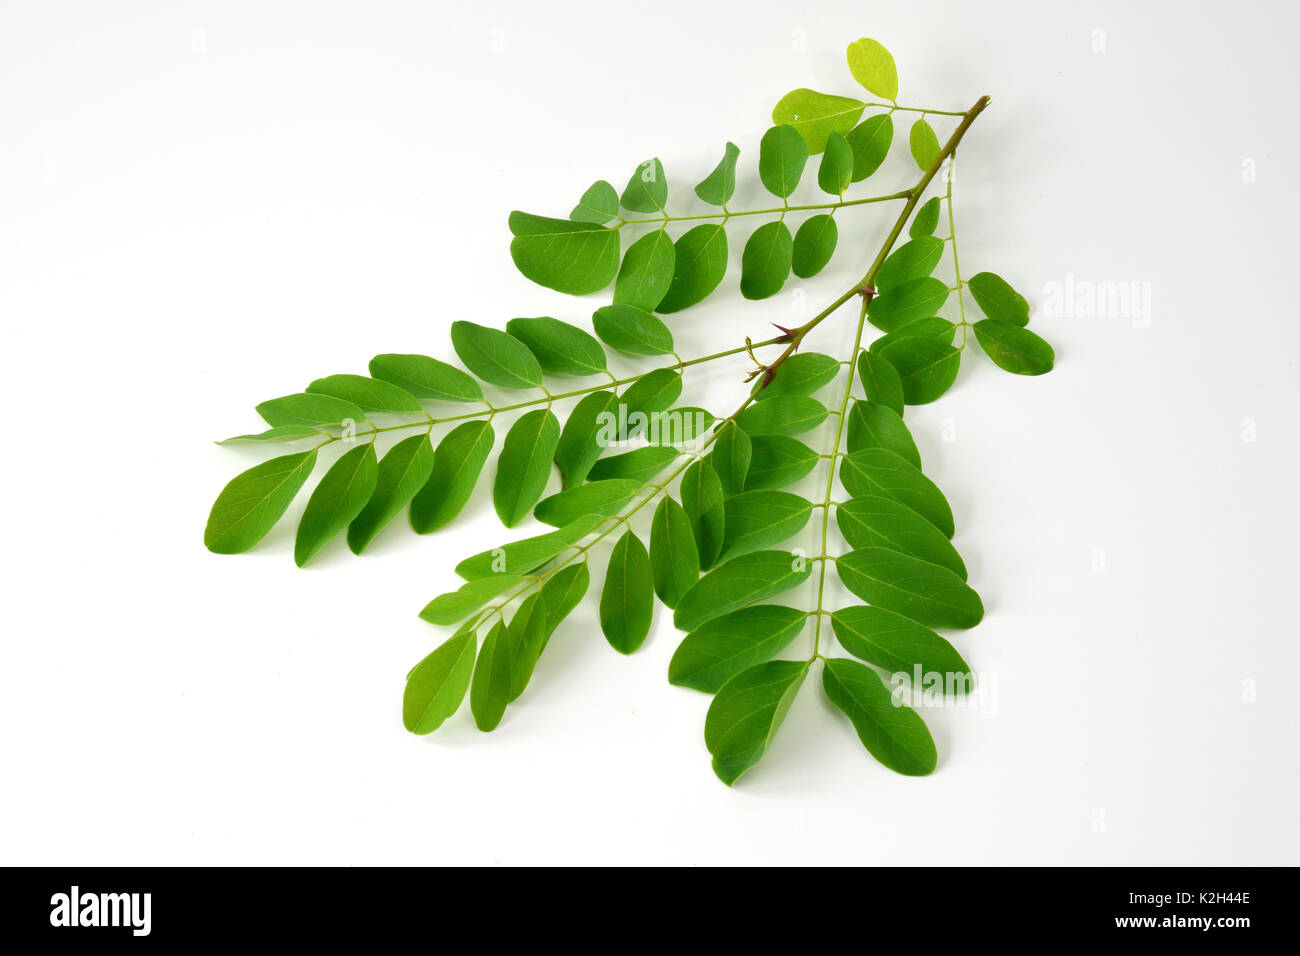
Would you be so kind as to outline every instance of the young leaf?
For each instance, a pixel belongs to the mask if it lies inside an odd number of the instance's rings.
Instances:
[[[641,485],[649,481],[661,473],[666,467],[680,455],[679,450],[673,447],[647,446],[621,454],[599,459],[592,467],[588,477],[593,482],[614,479],[630,479]]]
[[[803,433],[817,426],[826,418],[828,411],[818,400],[809,397],[793,395],[778,401],[766,401],[753,404],[738,415],[735,422],[752,437],[763,435],[782,435],[791,436]]]
[[[777,125],[768,130],[763,136],[760,142],[759,175],[764,187],[779,198],[785,199],[795,190],[801,177],[809,156],[809,148],[795,128],[789,125]]]
[[[726,142],[723,157],[713,171],[695,187],[695,192],[700,199],[709,204],[719,206],[725,206],[733,196],[736,184],[735,171],[740,149],[732,142]]]
[[[683,507],[666,495],[657,508],[652,523],[649,554],[655,592],[668,608],[675,608],[682,595],[698,580],[700,571],[698,552],[690,519]]]
[[[569,215],[572,221],[604,225],[618,216],[619,208],[619,197],[614,187],[606,181],[600,179],[588,188]]]
[[[477,381],[461,369],[427,356],[416,354],[385,353],[370,359],[369,372],[372,377],[398,386],[420,398],[456,402],[483,401],[483,394]]]
[[[660,303],[670,287],[673,278],[676,254],[672,239],[661,229],[641,237],[627,249],[617,278],[613,300],[615,304],[630,305],[652,312]]]
[[[755,394],[756,400],[762,401],[793,396],[807,396],[816,392],[834,380],[841,368],[840,362],[831,356],[820,353],[806,353],[800,352],[793,355],[779,365],[773,380]]]
[[[881,496],[896,500],[920,514],[949,538],[954,534],[953,517],[948,503],[937,487],[917,469],[904,459],[885,449],[869,448],[844,457],[840,471],[840,481],[852,497]]]
[[[598,308],[593,315],[593,323],[596,333],[603,342],[618,351],[638,355],[655,355],[672,353],[673,339],[671,333],[660,319],[643,309],[632,305],[616,304]]]
[[[549,317],[511,319],[507,323],[507,333],[522,342],[534,356],[544,372],[561,375],[584,376],[603,373],[606,369],[606,358],[604,350],[596,339],[581,328]]]
[[[827,696],[835,706],[848,716],[868,752],[888,768],[904,775],[922,776],[931,773],[937,764],[937,754],[933,740],[922,718],[912,709],[899,704],[876,672],[864,665],[847,659],[838,658],[827,660],[823,675],[823,686]]]
[[[955,692],[963,693],[969,688],[972,677],[970,668],[949,642],[931,630],[901,615],[883,608],[857,605],[843,608],[832,613],[832,626],[837,639],[843,648],[856,657],[894,673],[905,673],[912,679],[919,667],[922,681],[913,680],[913,686],[920,686],[926,675],[943,675],[945,688],[952,687]]]
[[[530,573],[568,550],[606,521],[607,517],[600,515],[586,515],[557,530],[518,540],[480,552],[461,561],[454,569],[457,574],[470,581],[499,576],[506,573],[521,575]]]
[[[268,428],[262,432],[231,437],[217,442],[220,445],[247,443],[268,443],[289,442],[311,437],[323,437],[325,433],[314,427],[298,425],[286,425]]]
[[[373,443],[367,442],[348,451],[333,464],[310,497],[297,531],[294,558],[297,565],[302,567],[332,538],[344,530],[369,501],[377,483],[378,467]]]
[[[752,442],[748,435],[731,420],[721,426],[713,445],[713,450],[707,458],[720,479],[724,495],[730,497],[738,494],[743,491],[752,455]]]
[[[855,159],[854,153],[841,131],[832,131],[827,138],[825,151],[818,172],[818,184],[823,191],[835,196],[841,196],[848,188],[852,181]]]
[[[434,451],[428,435],[422,434],[406,438],[392,447],[379,462],[374,492],[365,506],[347,527],[347,543],[354,554],[361,554],[373,539],[396,515],[402,511],[427,481],[433,469]]]
[[[981,272],[970,278],[967,285],[980,308],[989,319],[1006,322],[1014,325],[1025,326],[1029,320],[1029,305],[1026,299],[1017,292],[1001,276],[988,272]]]
[[[477,648],[475,633],[471,628],[455,634],[417,664],[407,676],[403,702],[403,724],[409,732],[422,735],[430,733],[436,729],[458,710],[469,688]]]
[[[728,253],[727,235],[722,224],[702,224],[691,229],[678,239],[675,246],[675,259],[673,280],[666,294],[656,309],[661,315],[680,311],[703,300],[718,286],[726,272]]]
[[[905,401],[901,379],[895,367],[875,352],[863,351],[858,359],[858,373],[868,400],[890,408],[902,415]]]
[[[881,166],[888,154],[892,141],[894,130],[892,118],[888,113],[870,117],[854,128],[846,136],[846,141],[853,152],[854,162],[852,181],[859,182],[869,177]]]
[[[772,113],[772,122],[778,126],[787,125],[793,127],[803,139],[810,153],[816,154],[824,151],[829,136],[832,132],[843,134],[851,129],[863,112],[865,104],[859,100],[822,93],[806,88],[799,88],[785,95],[775,106]]]
[[[949,288],[943,280],[930,276],[922,276],[891,287],[888,291],[873,299],[868,310],[868,316],[873,325],[885,332],[894,331],[910,323],[923,318],[935,316],[949,295]]]
[[[434,598],[421,610],[419,617],[430,623],[443,626],[456,624],[481,607],[489,600],[522,582],[521,574],[499,573],[485,576],[468,582],[455,591],[442,594]]]
[[[542,382],[542,371],[537,359],[523,342],[508,333],[460,319],[451,324],[451,336],[454,349],[461,360],[480,379],[507,389],[526,389],[540,386]]]
[[[715,774],[729,786],[762,757],[791,704],[809,669],[808,662],[786,661],[768,661],[742,671],[723,685],[710,705],[705,721],[705,743],[713,757],[712,764]]]
[[[930,275],[941,260],[944,248],[944,241],[930,235],[912,240],[897,248],[883,263],[876,276],[876,287],[881,293],[907,282]]]
[[[801,278],[812,278],[827,265],[834,253],[838,238],[838,228],[833,217],[828,214],[819,214],[806,219],[796,232],[793,244],[791,266],[795,275]]]
[[[896,67],[893,57],[885,47],[876,40],[868,38],[862,38],[849,45],[847,52],[847,58],[850,71],[856,81],[874,94],[890,101],[896,101],[898,90],[898,80]]]
[[[851,549],[875,547],[891,548],[948,569],[965,582],[967,570],[960,556],[947,537],[921,515],[896,500],[878,496],[853,497],[836,508],[837,525]]]
[[[682,596],[674,615],[674,624],[679,630],[692,631],[714,618],[791,589],[806,580],[812,571],[806,558],[782,550],[768,550],[755,552],[733,558],[706,574]]]
[[[613,391],[597,391],[585,395],[572,410],[557,443],[554,459],[560,471],[564,488],[583,482],[603,451],[601,440],[603,416],[615,412],[619,400]]]
[[[509,661],[509,680],[508,701],[513,701],[520,696],[530,680],[547,635],[546,606],[538,592],[531,595],[520,605],[502,637],[505,646],[498,648],[498,653],[505,651]]]
[[[937,160],[941,150],[935,131],[926,119],[921,118],[914,123],[910,131],[909,140],[910,151],[919,168],[924,171],[929,169]]]
[[[649,555],[640,540],[633,532],[627,531],[615,545],[611,554],[599,610],[602,631],[610,644],[621,653],[630,654],[642,644],[649,632],[653,607],[652,574]]]
[[[581,601],[589,586],[590,576],[586,560],[566,566],[551,574],[541,588],[541,598],[546,610],[546,631],[542,643],[543,651],[557,627]]]
[[[281,456],[259,464],[239,474],[226,485],[213,504],[204,533],[204,545],[213,553],[232,554],[247,551],[265,536],[285,512],[313,469],[318,452],[314,448],[305,452]]]
[[[685,637],[672,657],[669,667],[669,683],[687,687],[714,694],[736,674],[771,658],[789,644],[803,628],[808,618],[807,612],[779,605],[755,605],[711,620]]]
[[[769,435],[752,439],[752,456],[745,487],[747,491],[782,488],[793,484],[810,473],[819,459],[818,453],[797,439],[785,436]]]
[[[557,419],[549,409],[536,409],[522,415],[508,430],[499,459],[493,492],[494,508],[505,527],[512,527],[525,517],[540,498],[548,481],[560,431]]]
[[[625,479],[610,479],[589,482],[571,487],[539,502],[534,511],[535,517],[543,523],[556,527],[563,527],[586,515],[598,515],[609,516],[617,513],[639,493],[643,486],[641,482]]]
[[[946,569],[892,549],[882,548],[866,548],[852,551],[837,558],[836,569],[842,583],[857,596],[874,605],[895,611],[929,627],[968,628],[975,626],[983,617],[984,609],[978,594],[956,575]]]
[[[1054,351],[1048,343],[1026,328],[993,319],[987,319],[975,323],[973,327],[976,339],[995,364],[1007,371],[1025,375],[1040,375],[1050,371],[1054,364]]]
[[[489,732],[499,725],[509,700],[510,682],[510,659],[505,647],[506,633],[504,622],[499,621],[490,631],[480,650],[472,678],[470,693],[470,706],[478,730]]]
[[[668,186],[662,163],[657,157],[641,163],[630,179],[621,197],[622,206],[635,212],[648,213],[661,212],[666,205]]]
[[[743,493],[727,499],[725,503],[724,540],[722,556],[725,560],[785,542],[805,526],[811,514],[812,504],[800,496],[777,490],[757,490]]]
[[[723,490],[719,476],[706,459],[701,459],[688,467],[682,476],[680,487],[681,502],[691,524],[692,531],[696,541],[700,567],[705,570],[711,568],[717,560],[723,544],[725,511]]]
[[[741,293],[747,298],[756,300],[770,297],[780,290],[790,273],[793,253],[793,239],[787,226],[781,221],[772,221],[759,226],[751,235],[746,243],[742,258]]]
[[[925,337],[952,344],[957,325],[937,315],[909,322],[898,329],[875,340],[869,345],[869,351],[878,354],[887,346],[900,339],[910,337]]]
[[[947,342],[922,336],[901,336],[880,349],[879,356],[895,367],[899,375],[906,403],[916,405],[929,403],[941,396],[954,383],[960,364],[961,354],[959,350]]]
[[[458,515],[470,497],[494,444],[495,434],[490,422],[484,420],[463,422],[442,439],[435,450],[433,468],[427,481],[411,501],[410,518],[413,529],[420,534],[432,532],[446,525]]]
[[[553,219],[515,211],[510,214],[509,226],[513,235],[510,252],[515,265],[525,277],[548,288],[571,295],[584,295],[604,289],[614,278],[619,266],[620,240],[618,231],[596,224]]]
[[[866,401],[854,402],[847,424],[847,450],[851,453],[872,447],[883,448],[900,456],[920,470],[922,466],[919,452],[909,431],[899,414],[889,407]]]
[[[933,235],[938,225],[941,209],[941,197],[935,196],[922,205],[917,212],[909,231],[909,237],[913,239]]]
[[[363,410],[354,403],[330,396],[305,393],[298,393],[266,401],[256,406],[256,412],[272,427],[291,426],[306,426],[344,423],[348,421],[357,422],[366,419]]]
[[[338,374],[314,380],[306,389],[306,393],[326,395],[352,402],[366,411],[397,413],[419,413],[423,411],[421,404],[414,396],[397,385],[364,376],[348,374]]]

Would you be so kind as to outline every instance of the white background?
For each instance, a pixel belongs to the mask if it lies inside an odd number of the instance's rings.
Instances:
[[[684,3],[7,3],[0,10],[0,311],[4,334],[4,638],[0,682],[0,858],[6,863],[1297,863],[1296,628],[1295,124],[1294,5],[1282,3]],[[1034,328],[1057,345],[1056,372],[1036,380],[1003,374],[972,349],[956,386],[939,403],[907,411],[928,469],[954,504],[961,548],[990,612],[979,628],[952,638],[997,694],[981,708],[927,710],[941,758],[932,778],[899,778],[873,762],[810,679],[763,763],[731,790],[714,780],[700,733],[708,698],[664,681],[677,634],[662,611],[645,649],[627,660],[604,645],[590,603],[559,632],[528,691],[491,736],[474,730],[466,708],[431,738],[408,736],[399,723],[403,675],[441,636],[414,616],[462,556],[505,539],[483,487],[460,522],[428,539],[395,524],[359,559],[337,542],[306,571],[292,565],[292,520],[247,556],[217,557],[201,547],[207,508],[226,480],[261,456],[211,442],[258,426],[252,405],[391,350],[450,355],[449,322],[545,314],[583,322],[604,298],[568,299],[518,277],[507,255],[509,209],[561,216],[594,178],[622,183],[641,159],[662,156],[679,213],[729,137],[742,147],[742,206],[758,200],[752,164],[774,101],[797,85],[854,95],[842,50],[862,34],[884,40],[899,62],[902,103],[962,109],[986,92],[995,100],[964,142],[956,191],[963,267],[1000,271],[1035,302]],[[864,270],[888,224],[871,208],[846,211],[835,268],[757,304],[736,293],[742,224],[733,233],[733,269],[715,301],[672,317],[680,353],[697,356],[815,312]],[[1076,283],[1140,282],[1151,293],[1149,315],[1047,316],[1045,291],[1072,275]],[[692,393],[725,413],[734,405],[742,362],[692,377]],[[832,352],[847,346],[847,311],[809,343]],[[901,150],[878,191],[906,187],[914,176]]]

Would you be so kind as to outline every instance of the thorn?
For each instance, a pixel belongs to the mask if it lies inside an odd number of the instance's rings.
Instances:
[[[777,341],[783,343],[793,341],[796,331],[776,323],[770,323],[776,328],[783,334]]]

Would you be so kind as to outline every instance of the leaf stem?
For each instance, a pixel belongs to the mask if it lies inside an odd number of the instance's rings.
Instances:
[[[729,211],[681,216],[669,216],[640,219],[621,219],[614,229],[621,229],[624,225],[643,224],[664,224],[672,222],[712,219],[726,220],[737,217],[767,214],[784,214],[788,212],[822,210],[826,209],[835,210],[843,207],[883,202],[908,198],[911,191],[902,191],[893,194],[827,203],[776,207],[761,209],[737,211]]]

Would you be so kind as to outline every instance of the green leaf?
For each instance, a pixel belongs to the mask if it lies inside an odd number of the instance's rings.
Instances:
[[[744,488],[752,454],[752,445],[750,437],[732,421],[726,421],[719,429],[713,444],[713,450],[708,457],[709,462],[719,477],[724,495],[729,497],[740,493]]]
[[[521,575],[531,573],[572,547],[607,520],[603,515],[586,515],[557,530],[518,540],[480,552],[461,561],[455,568],[456,573],[468,581],[500,576],[505,572]]]
[[[804,221],[794,236],[791,265],[793,273],[800,278],[811,278],[821,271],[829,262],[835,250],[838,237],[838,228],[833,217],[828,214],[819,214],[811,217]]]
[[[807,525],[813,505],[801,496],[778,490],[754,490],[730,497],[725,501],[724,542],[722,556],[724,560],[757,551],[786,541]]]
[[[666,495],[657,508],[652,523],[649,554],[655,592],[667,607],[674,608],[684,593],[698,580],[700,571],[698,552],[691,521],[684,508]]]
[[[832,382],[841,370],[841,363],[831,356],[820,353],[799,353],[792,355],[779,365],[772,381],[764,388],[756,392],[756,400],[762,401],[793,396],[809,396]]]
[[[704,439],[717,419],[707,410],[697,406],[676,406],[666,415],[662,416],[652,423],[658,425],[657,433],[653,428],[646,437],[651,444],[674,446],[682,446],[687,450],[693,452],[696,445]]]
[[[955,382],[961,359],[961,351],[948,343],[937,339],[920,336],[902,336],[880,348],[879,355],[895,367],[898,372],[907,404],[917,405],[932,402],[942,395]]]
[[[604,450],[601,444],[602,416],[615,410],[618,403],[617,395],[611,391],[597,391],[585,395],[573,408],[557,443],[554,459],[560,470],[564,488],[583,482]]]
[[[705,743],[713,758],[712,764],[715,774],[728,786],[760,760],[788,710],[809,669],[808,662],[784,661],[769,661],[740,672],[721,688],[710,705],[705,721]]]
[[[872,300],[868,310],[868,316],[873,325],[887,332],[894,331],[916,320],[936,315],[949,296],[949,287],[940,279],[929,275],[905,281]]]
[[[581,601],[589,586],[590,576],[586,561],[565,566],[551,574],[542,586],[540,593],[542,601],[546,609],[546,631],[542,644],[543,650],[557,627],[563,620]]]
[[[444,436],[435,450],[433,467],[426,483],[411,501],[410,518],[413,529],[420,534],[428,533],[445,526],[459,514],[471,495],[494,444],[496,434],[488,421],[469,421],[463,423]]]
[[[594,482],[612,479],[631,479],[640,484],[646,483],[661,473],[670,463],[680,456],[680,451],[672,447],[648,446],[621,454],[599,459],[592,468],[589,474],[590,480]]]
[[[560,431],[557,419],[549,409],[536,409],[521,416],[508,430],[499,459],[493,494],[494,508],[505,527],[512,527],[525,517],[540,498],[548,481]]]
[[[751,235],[746,243],[742,258],[741,293],[747,298],[756,300],[770,297],[780,290],[790,273],[793,253],[793,239],[787,226],[781,221],[772,221],[759,226]]]
[[[616,304],[598,308],[593,315],[593,323],[596,333],[603,342],[618,351],[638,355],[650,355],[669,354],[673,349],[672,334],[661,320],[645,310],[635,306],[623,304]]]
[[[937,765],[937,754],[933,740],[922,718],[912,709],[899,704],[877,673],[865,665],[847,659],[838,658],[827,660],[823,675],[823,686],[827,696],[835,706],[847,715],[869,753],[888,768],[904,775],[921,776],[931,773]]]
[[[692,531],[696,541],[700,567],[707,570],[716,563],[723,544],[725,512],[723,488],[719,477],[708,461],[701,459],[688,467],[682,476],[680,487],[681,501],[691,523]]]
[[[314,448],[305,452],[281,456],[259,464],[239,474],[226,485],[213,504],[204,533],[204,545],[213,553],[232,554],[247,551],[265,536],[285,512],[313,469],[318,452]]]
[[[1009,323],[990,319],[975,322],[973,327],[977,341],[994,363],[1005,370],[1018,374],[1039,375],[1051,371],[1054,364],[1054,351],[1048,343],[1029,330]]]
[[[255,407],[258,413],[270,426],[304,426],[332,424],[340,424],[348,421],[357,422],[366,419],[363,410],[354,403],[330,396],[305,393],[298,393],[266,401]]]
[[[839,557],[836,562],[837,572],[843,584],[857,596],[874,605],[895,611],[929,627],[968,628],[975,626],[983,617],[984,609],[978,594],[950,570],[889,548],[865,548],[852,551]]]
[[[803,433],[817,426],[827,417],[828,411],[818,400],[809,397],[793,395],[778,401],[766,401],[753,404],[740,413],[735,420],[752,438],[761,435],[784,435],[791,436]]]
[[[952,571],[962,580],[966,580],[967,570],[960,556],[945,535],[921,515],[894,499],[877,496],[865,496],[850,499],[836,507],[837,524],[845,540],[852,549],[879,547],[891,548]]]
[[[988,318],[1024,327],[1029,321],[1029,305],[1026,299],[1017,292],[1001,276],[988,272],[981,272],[972,277],[966,283],[979,307]]]
[[[920,207],[909,230],[909,235],[912,239],[933,235],[938,225],[941,209],[941,197],[935,196],[930,199]]]
[[[612,515],[617,513],[639,493],[643,486],[641,482],[628,479],[609,479],[589,482],[571,487],[539,502],[534,511],[535,517],[542,523],[561,528],[586,515]]]
[[[509,681],[508,700],[513,701],[520,696],[530,680],[547,636],[546,606],[539,593],[534,593],[522,602],[501,638],[504,643],[498,647],[498,653],[505,653],[509,662]]]
[[[522,582],[523,578],[520,574],[508,573],[490,574],[468,582],[455,591],[439,595],[430,601],[420,612],[419,618],[436,625],[454,625],[483,606],[486,602]]]
[[[920,455],[910,432],[897,412],[890,408],[867,401],[854,402],[847,424],[847,450],[851,453],[870,447],[880,447],[895,453],[919,469],[922,467]]]
[[[471,628],[454,635],[418,663],[407,676],[403,702],[403,722],[406,729],[412,733],[423,735],[435,730],[459,709],[469,688],[477,649],[475,633]]]
[[[620,240],[618,231],[596,224],[554,219],[513,211],[509,218],[509,226],[514,237],[509,250],[515,265],[525,277],[548,288],[571,295],[584,295],[604,289],[614,278],[619,266]]]
[[[726,142],[723,157],[711,173],[695,187],[695,192],[700,199],[712,205],[725,206],[731,199],[735,191],[736,181],[735,171],[740,149],[732,142]]]
[[[669,682],[674,685],[687,687],[714,694],[736,674],[771,658],[789,644],[803,628],[809,616],[807,612],[779,605],[755,605],[711,620],[686,636],[678,647],[669,664]]]
[[[798,185],[809,156],[809,148],[795,128],[789,125],[777,125],[768,130],[763,136],[760,142],[759,177],[766,189],[783,200],[790,195]]]
[[[635,212],[650,213],[662,211],[666,205],[668,186],[662,163],[657,157],[641,163],[630,179],[621,197],[622,206]]]
[[[854,128],[846,136],[846,140],[853,152],[854,158],[853,182],[859,182],[869,177],[882,165],[887,156],[892,143],[894,128],[892,118],[888,113],[870,117]]]
[[[953,341],[956,329],[956,325],[948,320],[937,316],[932,316],[907,323],[895,331],[878,338],[869,345],[869,351],[878,355],[887,346],[900,339],[914,336],[932,338],[949,344]]]
[[[815,154],[824,151],[830,133],[845,133],[851,129],[863,112],[865,104],[859,100],[822,93],[806,88],[799,88],[785,95],[772,110],[772,122],[778,126],[787,125],[795,129],[803,139],[809,152]]]
[[[951,686],[955,692],[962,693],[969,689],[972,676],[970,668],[949,642],[931,630],[902,615],[879,607],[852,606],[832,612],[832,625],[837,639],[843,648],[856,657],[895,673],[904,673],[913,678],[913,686],[921,687],[929,675],[942,675],[945,688]],[[914,680],[918,667],[922,676],[922,681]]]
[[[725,229],[722,224],[702,224],[691,229],[678,239],[675,246],[675,259],[673,279],[668,291],[656,309],[661,315],[680,311],[703,300],[718,286],[727,271],[728,247]]]
[[[769,435],[752,439],[752,456],[745,487],[748,491],[786,487],[800,480],[811,472],[819,460],[818,453],[797,439],[785,436]]]
[[[375,489],[369,501],[348,527],[347,542],[354,554],[361,554],[378,533],[398,514],[402,511],[427,481],[433,469],[434,450],[427,434],[407,437],[392,447],[379,462]]]
[[[374,356],[369,363],[371,377],[392,383],[420,398],[456,402],[483,401],[483,394],[477,381],[461,369],[425,355],[413,354],[386,353]]]
[[[452,323],[451,334],[454,349],[461,360],[480,379],[507,389],[522,389],[538,387],[542,384],[542,371],[538,360],[523,342],[508,333],[461,320]]]
[[[619,212],[619,197],[614,187],[606,181],[600,179],[588,188],[570,214],[569,218],[573,221],[603,225],[617,217]]]
[[[707,573],[683,595],[675,611],[674,622],[678,630],[692,631],[711,619],[789,590],[806,580],[812,572],[807,558],[779,550],[766,550],[743,555],[732,559]]]
[[[613,548],[601,597],[599,611],[601,629],[609,643],[621,653],[630,654],[643,643],[650,630],[654,597],[650,559],[645,547],[634,533],[627,531]]]
[[[295,563],[301,568],[332,538],[343,531],[367,504],[376,486],[378,471],[377,459],[372,442],[367,442],[351,449],[334,462],[309,499],[297,531],[295,546]]]
[[[953,537],[954,529],[952,513],[946,499],[935,485],[910,463],[892,452],[877,448],[869,448],[844,457],[840,471],[840,481],[852,497],[881,496],[896,500],[920,514],[949,538]]]
[[[660,229],[641,237],[628,248],[617,278],[613,300],[615,304],[630,305],[652,312],[663,299],[672,282],[677,251],[665,230]]]
[[[621,397],[620,417],[618,438],[625,439],[641,433],[649,427],[653,428],[656,420],[654,416],[671,408],[680,396],[682,388],[682,375],[671,368],[660,368],[647,373],[630,385]]]
[[[905,402],[901,378],[893,365],[876,353],[864,350],[858,358],[858,373],[868,400],[891,408],[901,415],[903,411]]]
[[[895,62],[889,51],[875,39],[862,38],[849,45],[846,53],[850,71],[856,81],[874,94],[892,102],[897,100],[898,80]]]
[[[507,323],[507,333],[523,343],[534,356],[544,372],[561,375],[584,376],[603,373],[606,369],[606,358],[604,350],[596,339],[581,328],[549,317],[511,319]]]
[[[909,144],[912,156],[920,169],[924,171],[929,169],[939,157],[941,150],[935,131],[926,119],[922,118],[913,123],[909,137]]]
[[[470,706],[477,728],[482,731],[489,732],[499,725],[509,700],[510,684],[510,656],[506,647],[506,629],[503,621],[499,621],[489,632],[480,650],[473,675],[470,693]]]
[[[854,151],[840,131],[832,131],[827,138],[825,151],[818,172],[818,184],[823,191],[835,196],[842,196],[852,182],[855,160]]]
[[[314,427],[297,425],[288,425],[269,428],[262,432],[237,436],[215,442],[220,445],[247,443],[271,443],[295,441],[310,437],[322,437],[326,434]]]
[[[944,241],[931,235],[911,240],[898,248],[883,263],[876,276],[876,289],[882,293],[896,286],[930,275],[941,260],[944,248]]]
[[[338,374],[314,380],[306,389],[307,393],[325,395],[351,402],[366,411],[397,413],[421,413],[423,409],[418,399],[401,387],[388,382],[364,376],[349,374]]]

